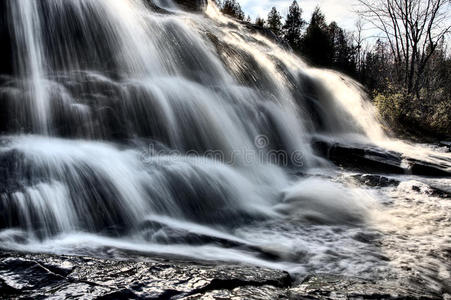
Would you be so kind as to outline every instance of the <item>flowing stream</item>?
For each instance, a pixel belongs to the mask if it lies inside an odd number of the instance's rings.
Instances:
[[[433,185],[451,192],[450,178],[428,178],[405,174],[393,176],[401,184],[372,189],[355,181],[352,172],[339,169],[315,151],[314,142],[318,139],[350,145],[372,145],[451,169],[451,154],[442,148],[410,144],[389,137],[361,88],[356,82],[337,72],[313,68],[268,37],[220,14],[211,2],[203,13],[187,12],[171,1],[127,0],[3,0],[0,4],[0,39],[5,46],[2,55],[6,60],[0,66],[0,248],[56,253],[123,256],[129,251],[216,261],[239,262],[284,269],[301,276],[311,272],[324,272],[375,278],[411,278],[410,282],[438,291],[450,291],[451,213],[449,199],[437,197],[430,191]]]

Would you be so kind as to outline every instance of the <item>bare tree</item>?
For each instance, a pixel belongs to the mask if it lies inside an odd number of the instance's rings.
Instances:
[[[427,65],[432,56],[442,40],[451,32],[451,26],[450,22],[451,14],[451,0],[358,0],[362,7],[358,14],[370,22],[383,33],[384,38],[387,40],[394,58],[394,62],[397,68],[397,77],[403,84],[406,89],[407,93],[415,93],[419,98],[419,92],[423,84],[423,76]]]
[[[356,29],[353,36],[354,43],[356,44],[356,60],[357,70],[359,73],[362,71],[363,63],[365,58],[366,52],[364,48],[364,41],[365,39],[363,35],[364,28],[364,24],[362,20],[363,19],[358,19],[355,24]]]

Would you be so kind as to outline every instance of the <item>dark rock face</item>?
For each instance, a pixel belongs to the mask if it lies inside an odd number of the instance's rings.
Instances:
[[[183,8],[190,11],[200,12],[204,10],[207,6],[207,1],[205,0],[175,0],[176,3]]]
[[[0,48],[0,74],[12,74],[13,70],[13,44],[12,46],[13,40],[10,34],[10,27],[8,17],[8,11],[9,13],[8,5],[8,1],[0,1],[0,42],[2,46]]]
[[[374,148],[361,148],[354,146],[344,145],[336,143],[332,144],[322,141],[318,141],[314,143],[314,147],[317,151],[317,152],[326,157],[336,164],[342,167],[371,173],[372,172],[377,172],[395,174],[402,174],[406,172],[401,166],[402,159],[400,154],[388,152],[383,150],[378,151]]]
[[[442,166],[439,166],[413,159],[409,159],[407,160],[410,166],[409,169],[411,173],[416,175],[431,176],[440,176],[447,177],[451,176],[450,172],[447,171],[443,169],[442,170]]]
[[[268,299],[439,299],[439,297],[400,287],[387,282],[381,283],[368,280],[329,275],[310,275],[300,283],[295,283],[287,272],[248,266],[216,265],[161,259],[154,261],[125,261],[106,259],[38,254],[26,254],[3,252],[0,256],[0,297],[20,299],[56,297],[57,298],[78,298],[87,297],[95,299]]]
[[[403,164],[404,157],[399,153],[389,151],[373,146],[364,146],[347,145],[335,143],[329,143],[325,141],[320,140],[313,142],[313,146],[319,154],[327,158],[337,165],[346,169],[355,170],[361,172],[389,174],[408,174],[424,176],[441,177],[451,177],[451,173],[445,165],[436,164],[407,158],[406,161],[408,166],[406,168]]]

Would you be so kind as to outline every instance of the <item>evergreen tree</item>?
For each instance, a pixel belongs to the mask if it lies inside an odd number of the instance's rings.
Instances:
[[[223,13],[230,16],[234,16],[235,5],[235,1],[231,0],[225,0],[223,4],[222,3],[221,12]]]
[[[286,19],[284,26],[283,25],[284,37],[285,39],[292,48],[299,51],[301,35],[301,31],[305,24],[305,22],[302,18],[302,10],[299,6],[296,0],[294,0],[289,8],[289,12]]]
[[[384,93],[387,86],[387,80],[389,75],[393,73],[390,69],[391,62],[392,60],[388,51],[388,45],[378,39],[375,44],[373,49],[367,53],[364,61],[364,65],[361,72],[360,76],[362,83],[364,83],[368,90],[374,94],[380,93]],[[390,78],[391,83],[396,81],[392,78]]]
[[[268,15],[267,23],[268,27],[276,36],[280,37],[282,34],[282,24],[281,19],[282,21],[282,17],[274,6]]]
[[[235,17],[238,19],[243,21],[245,19],[245,15],[243,10],[242,10],[241,6],[237,1],[235,8]]]
[[[240,20],[244,20],[245,16],[244,12],[243,12],[239,3],[235,0],[225,0],[222,5],[221,10],[221,12],[227,15],[231,16]]]
[[[352,43],[352,39],[343,29],[338,26],[336,22],[332,22],[329,26],[329,35],[331,39],[332,51],[332,67],[333,67],[350,75],[356,75],[355,73],[357,68],[356,65],[356,48]]]
[[[265,20],[263,18],[257,17],[255,23],[255,25],[262,27],[264,27],[265,23]]]
[[[321,66],[332,66],[333,50],[333,45],[330,34],[330,29],[327,25],[325,21],[325,17],[322,13],[319,7],[316,7],[312,15],[310,23],[306,30],[306,34],[302,37],[301,46],[301,50],[304,55],[311,60],[313,64]]]

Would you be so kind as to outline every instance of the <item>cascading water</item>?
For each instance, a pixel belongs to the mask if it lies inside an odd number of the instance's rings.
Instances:
[[[335,72],[310,68],[302,60],[258,33],[252,33],[243,25],[221,15],[211,2],[204,13],[188,13],[172,1],[126,0],[5,0],[1,2],[0,39],[9,43],[3,55],[12,59],[0,65],[0,226],[0,240],[3,248],[62,253],[85,253],[105,246],[146,252],[191,256],[201,259],[239,261],[285,269],[303,274],[310,271],[340,272],[346,274],[374,274],[386,268],[386,260],[374,244],[363,242],[356,237],[375,236],[381,219],[379,193],[350,186],[330,177],[343,175],[313,151],[312,141],[319,137],[347,143],[371,143],[393,150],[421,154],[420,158],[449,163],[449,155],[388,139],[359,86],[351,80]],[[449,223],[440,223],[444,233],[440,245],[446,245]],[[301,178],[295,173],[316,174],[315,178]],[[277,256],[276,261],[266,258],[269,252]]]

